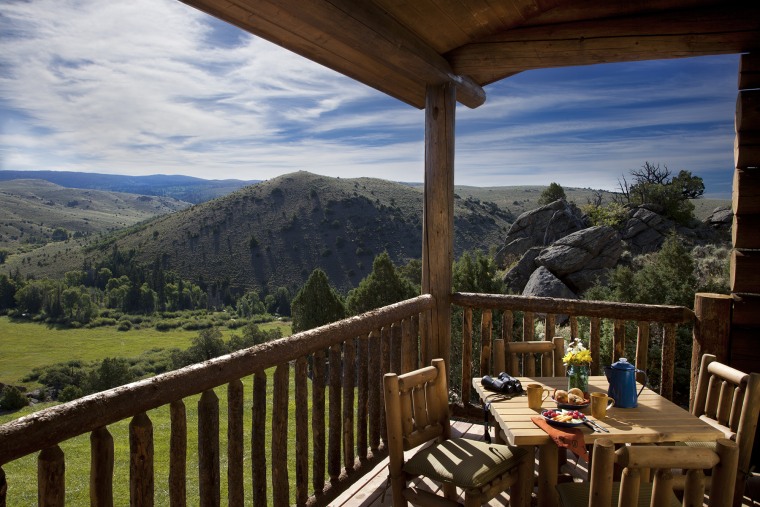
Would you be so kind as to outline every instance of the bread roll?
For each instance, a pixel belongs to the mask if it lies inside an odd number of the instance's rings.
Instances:
[[[563,390],[557,390],[555,393],[555,401],[563,403],[567,403],[569,398],[568,392]]]
[[[583,398],[584,394],[579,388],[573,388],[569,390],[569,394],[572,395],[574,395]]]

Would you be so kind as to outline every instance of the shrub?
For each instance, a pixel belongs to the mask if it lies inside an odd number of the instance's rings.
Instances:
[[[81,388],[73,385],[67,385],[58,395],[58,401],[62,402],[66,402],[74,400],[79,398],[83,396],[83,392]]]
[[[606,225],[617,229],[624,225],[628,216],[628,211],[626,207],[620,203],[613,202],[608,204],[600,206],[595,206],[592,204],[582,206],[581,208],[588,218],[592,226]]]
[[[123,320],[121,321],[120,321],[118,326],[117,329],[119,331],[129,331],[132,327],[132,323],[127,320]]]
[[[4,410],[17,410],[25,407],[29,404],[25,395],[17,388],[13,386],[6,386],[2,392],[2,396],[0,396],[0,408]]]

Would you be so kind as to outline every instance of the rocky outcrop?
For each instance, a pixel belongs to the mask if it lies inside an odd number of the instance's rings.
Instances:
[[[546,246],[567,235],[587,227],[583,214],[575,205],[564,200],[558,200],[549,204],[522,214],[517,219],[512,225],[505,240],[505,245],[496,255],[496,263],[502,268],[506,266],[510,260],[522,257],[529,249],[538,246]]]
[[[565,299],[578,299],[577,295],[549,270],[545,267],[541,266],[532,273],[522,293],[525,296],[564,298]]]
[[[732,227],[733,219],[733,213],[730,207],[719,207],[714,209],[710,216],[708,216],[703,222],[716,229],[727,231]]]
[[[531,275],[535,270],[537,266],[535,260],[543,249],[543,247],[531,247],[520,259],[506,274],[503,279],[506,289],[514,293],[520,293],[526,285]]]
[[[652,252],[658,250],[669,233],[675,229],[675,224],[671,221],[644,206],[641,206],[632,210],[630,216],[621,232],[622,238],[627,244],[630,251],[633,255]]]

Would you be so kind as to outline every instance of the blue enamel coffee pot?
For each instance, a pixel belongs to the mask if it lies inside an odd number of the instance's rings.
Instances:
[[[608,396],[615,400],[615,406],[619,408],[633,408],[637,407],[637,400],[648,381],[646,373],[642,370],[636,369],[634,365],[628,362],[626,358],[621,358],[610,366],[604,368],[609,385]],[[636,378],[636,372],[644,373],[645,383],[637,393]]]

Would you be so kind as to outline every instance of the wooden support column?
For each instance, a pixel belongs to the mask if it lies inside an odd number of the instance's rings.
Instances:
[[[427,342],[426,355],[423,359],[423,364],[430,364],[431,359],[441,356],[450,370],[451,311],[450,302],[453,254],[454,176],[454,139],[456,88],[453,84],[428,85],[426,92],[425,125],[425,164],[423,218],[422,285],[422,292],[435,296],[435,306],[431,311],[426,323],[423,339]]]
[[[717,360],[724,363],[728,363],[731,317],[732,297],[728,295],[707,293],[696,293],[695,297],[694,308],[696,318],[693,329],[693,340],[691,366],[690,399],[690,409],[693,405],[697,386],[698,372],[701,362],[701,358],[705,353],[716,355]]]
[[[735,151],[735,169],[732,201],[734,216],[732,231],[733,248],[730,270],[730,282],[733,301],[730,335],[731,345],[727,363],[743,371],[759,371],[760,357],[760,272],[760,53],[742,54],[740,63],[735,123],[736,132]]]

